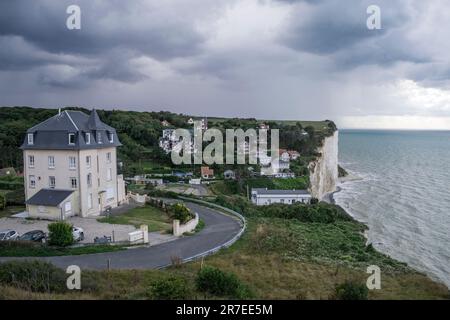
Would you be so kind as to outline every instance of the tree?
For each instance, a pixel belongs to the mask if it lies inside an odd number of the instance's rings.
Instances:
[[[0,210],[4,210],[6,207],[6,199],[5,195],[0,193]]]
[[[73,244],[74,240],[72,232],[72,225],[69,224],[61,221],[62,222],[55,222],[48,225],[49,235],[49,244],[64,247]]]

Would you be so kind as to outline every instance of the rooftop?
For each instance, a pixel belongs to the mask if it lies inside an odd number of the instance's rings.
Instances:
[[[39,191],[29,199],[25,203],[31,205],[54,206],[57,206],[62,202],[74,192],[73,190],[51,189],[42,189]]]
[[[291,194],[300,195],[298,194],[305,195],[309,195],[310,193],[306,190],[295,190],[297,189],[290,190],[286,190],[274,189],[270,190],[266,188],[252,188],[252,193],[255,192],[258,194],[275,195],[281,194],[282,195],[288,195],[286,194],[293,195]]]
[[[121,144],[119,140],[115,129],[107,125],[101,121],[95,109],[88,115],[80,111],[67,110],[58,113],[54,116],[38,124],[27,130],[27,134],[21,147],[23,149],[66,149],[70,150],[91,149],[103,148],[120,146]],[[69,133],[74,133],[74,143],[69,143]],[[33,134],[33,143],[28,143],[28,134]],[[87,137],[90,133],[90,138]],[[110,141],[110,136],[113,139]]]

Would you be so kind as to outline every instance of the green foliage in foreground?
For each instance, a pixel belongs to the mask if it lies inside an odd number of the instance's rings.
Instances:
[[[64,271],[47,262],[39,261],[27,261],[23,262],[13,261],[0,264],[0,284],[5,285],[13,286],[34,292],[64,292],[66,275]]]
[[[368,300],[368,289],[366,285],[364,284],[351,281],[348,281],[344,283],[337,286],[336,287],[336,296],[335,298],[339,300]]]
[[[172,276],[168,278],[164,278],[156,280],[150,290],[150,297],[160,300],[174,300],[189,299],[193,293],[191,288],[187,280],[181,277],[177,276]]]
[[[48,225],[49,235],[49,244],[55,246],[66,247],[73,244],[74,241],[72,231],[72,226],[66,222],[60,221],[58,222],[53,222]]]
[[[240,281],[238,277],[234,274],[229,272],[225,272],[217,268],[207,266],[204,267],[198,272],[196,280],[196,285],[198,290],[207,292],[214,295],[221,296],[226,296],[232,298],[242,299],[246,299],[251,298],[252,294],[248,287]]]
[[[16,241],[2,241],[0,244],[0,256],[7,257],[37,257],[56,256],[75,255],[90,254],[106,252],[110,252],[124,250],[125,247],[108,245],[93,245],[77,247],[56,247],[45,245],[39,243]]]

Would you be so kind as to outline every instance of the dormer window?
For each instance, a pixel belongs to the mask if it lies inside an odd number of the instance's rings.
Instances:
[[[69,143],[70,145],[74,145],[75,143],[75,134],[73,133],[69,133],[68,139],[69,137]]]
[[[101,132],[97,132],[97,143],[101,144],[102,142],[102,137]]]
[[[29,133],[27,136],[28,138],[28,145],[33,145],[34,143],[34,135],[33,133]]]
[[[107,134],[109,135],[109,142],[112,143],[114,142],[114,134],[112,133]]]
[[[91,135],[90,133],[86,133],[85,136],[86,144],[90,144],[91,142]]]

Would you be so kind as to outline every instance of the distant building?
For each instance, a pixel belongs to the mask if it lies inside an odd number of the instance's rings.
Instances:
[[[260,128],[258,129],[263,129],[268,130],[270,129],[269,125],[265,123],[260,123],[258,127]]]
[[[12,167],[6,167],[8,168],[4,168],[0,169],[0,177],[7,176],[16,176],[17,174],[14,168]]]
[[[163,183],[163,179],[159,178],[150,178],[146,175],[137,175],[132,178],[126,178],[126,180],[132,183],[140,185],[144,185],[151,184],[155,186],[162,185]]]
[[[224,179],[228,180],[235,179],[235,172],[232,170],[227,170],[225,171],[224,172]]]
[[[213,169],[211,169],[207,166],[202,166],[201,169],[201,177],[204,179],[210,179],[214,177],[214,173]]]
[[[310,203],[311,199],[310,193],[306,190],[269,190],[266,188],[253,188],[251,192],[251,199],[252,203],[259,206],[264,205],[269,205],[275,203],[291,204],[298,203]]]
[[[99,216],[105,209],[116,207],[126,201],[125,192],[125,186],[122,175],[117,174],[116,148],[121,145],[115,129],[102,122],[94,109],[89,115],[79,111],[64,111],[28,129],[22,146],[24,161],[24,172],[26,207],[30,216],[51,219],[64,219],[69,216],[78,215],[82,217]]]
[[[163,127],[167,127],[171,125],[167,120],[163,120],[162,122],[161,120],[161,124]]]
[[[189,180],[189,184],[194,185],[200,185],[201,183],[201,178],[194,178]]]

